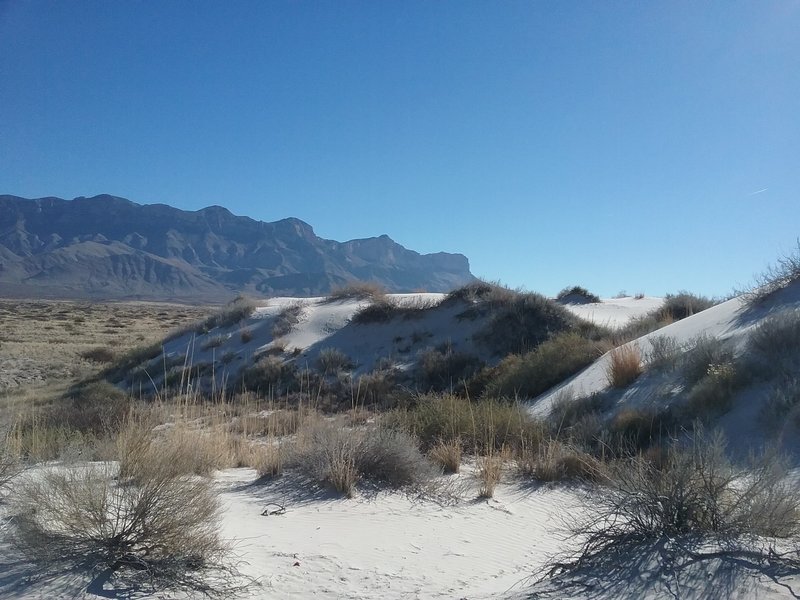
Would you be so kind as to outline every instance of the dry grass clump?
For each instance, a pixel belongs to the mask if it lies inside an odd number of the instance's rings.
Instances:
[[[361,300],[369,299],[377,301],[383,298],[386,293],[385,289],[379,284],[373,282],[361,281],[355,281],[341,287],[334,288],[327,297],[325,303],[331,303],[354,299]]]
[[[616,388],[623,388],[627,387],[636,380],[643,371],[641,352],[637,344],[628,344],[614,349],[610,354],[610,361],[607,368],[607,378],[610,385]]]
[[[163,349],[161,343],[155,343],[149,345],[137,347],[132,349],[120,356],[104,370],[99,375],[100,378],[105,379],[113,383],[118,383],[124,380],[130,380],[132,374],[137,368],[150,362],[154,359],[162,354]]]
[[[206,350],[217,348],[223,345],[227,340],[227,336],[221,335],[217,335],[205,340],[201,346],[201,349],[205,351]]]
[[[693,418],[705,420],[722,415],[730,409],[735,391],[742,385],[742,379],[733,362],[723,362],[722,364],[710,364],[705,376],[698,381],[689,390],[686,407],[688,414]]]
[[[748,339],[748,349],[753,367],[754,374],[763,378],[774,376],[790,377],[800,371],[800,309],[787,309],[765,319],[753,330]]]
[[[793,422],[795,426],[800,425],[800,414],[798,414],[798,406],[800,406],[800,377],[796,376],[781,380],[771,389],[761,412],[761,418],[768,425],[772,427],[780,426],[787,422]]]
[[[243,384],[246,389],[262,393],[270,397],[278,396],[299,385],[297,369],[294,364],[285,362],[280,357],[270,356],[265,356],[253,366],[243,370],[241,375]]]
[[[222,328],[230,327],[239,323],[252,315],[255,311],[257,304],[254,299],[240,295],[223,308],[206,319],[198,328],[198,333],[206,333],[217,327]]]
[[[251,329],[247,328],[248,329],[243,329],[240,333],[240,340],[242,344],[246,344],[253,340],[253,333]]]
[[[664,303],[657,311],[658,318],[662,321],[678,321],[693,315],[713,306],[718,303],[709,298],[691,293],[687,291],[680,291],[676,294],[667,294],[665,298]]]
[[[493,498],[496,487],[500,482],[506,464],[510,458],[510,452],[505,448],[497,452],[492,452],[487,455],[478,458],[477,462],[475,475],[480,485],[478,494],[480,498]]]
[[[564,332],[540,344],[535,350],[522,355],[512,354],[503,359],[494,371],[487,387],[487,394],[510,397],[533,397],[538,395],[592,363],[601,354],[602,347],[600,343],[588,339],[575,332]]]
[[[460,439],[456,438],[449,440],[439,440],[432,446],[428,452],[429,458],[436,464],[442,467],[445,473],[458,473],[460,469],[463,453],[463,446]]]
[[[255,469],[260,477],[267,477],[272,478],[277,477],[282,474],[289,459],[287,446],[280,442],[276,441],[269,441],[266,443],[251,447],[251,451],[250,466]]]
[[[548,439],[535,448],[529,448],[518,456],[516,462],[518,472],[524,477],[530,477],[543,482],[552,482],[578,479],[588,481],[594,481],[600,478],[601,468],[601,463],[590,455],[577,449],[573,446],[555,439]]]

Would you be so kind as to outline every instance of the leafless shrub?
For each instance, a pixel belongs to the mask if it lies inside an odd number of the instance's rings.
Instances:
[[[790,253],[779,258],[773,266],[768,267],[764,273],[756,276],[754,285],[740,293],[749,307],[754,307],[764,302],[775,293],[800,279],[800,239],[798,239],[796,248]]]
[[[761,377],[769,377],[775,375],[790,376],[800,371],[800,309],[786,309],[777,314],[767,318],[757,325],[748,338],[748,348],[754,373]]]
[[[609,364],[607,368],[607,376],[609,384],[613,387],[618,388],[624,388],[628,386],[637,379],[643,370],[641,352],[637,344],[628,344],[619,347],[611,351]]]
[[[219,505],[209,481],[190,477],[175,477],[166,457],[156,457],[134,482],[118,479],[110,466],[91,465],[69,468],[48,468],[31,475],[16,486],[11,501],[13,520],[13,542],[17,548],[46,569],[59,565],[80,567],[90,572],[103,571],[105,577],[118,579],[122,582],[135,581],[141,572],[147,573],[149,582],[160,589],[179,589],[199,591],[211,596],[224,597],[231,593],[218,578],[213,585],[202,578],[202,572],[209,569],[231,573],[223,564],[226,547],[219,539],[217,523]]]
[[[252,330],[248,328],[249,329],[243,329],[240,333],[240,340],[242,344],[246,344],[253,340],[253,335]]]
[[[207,350],[217,348],[223,345],[227,341],[227,337],[222,335],[217,335],[219,336],[214,336],[204,341],[205,342],[201,345],[202,350]]]
[[[693,315],[713,306],[717,303],[708,298],[690,293],[686,291],[681,291],[676,294],[668,294],[665,298],[664,303],[658,310],[657,314],[660,320],[667,320],[678,321]]]
[[[719,364],[713,364],[709,365],[706,375],[693,386],[689,392],[686,407],[691,418],[706,420],[713,417],[722,415],[730,409],[734,394],[741,382],[734,363],[729,361]]]
[[[717,338],[701,335],[691,341],[689,347],[683,354],[680,361],[680,366],[683,376],[689,387],[695,384],[708,375],[709,368],[715,365],[733,364],[734,355],[730,345],[726,342]]]
[[[750,465],[736,466],[725,457],[724,442],[720,434],[708,436],[698,427],[692,443],[687,446],[674,445],[668,451],[666,460],[658,465],[638,455],[606,465],[606,480],[578,517],[569,520],[569,529],[578,545],[567,560],[551,562],[549,574],[574,571],[589,564],[602,563],[604,558],[623,548],[632,553],[639,547],[657,542],[670,546],[690,536],[707,540],[717,539],[738,540],[746,543],[755,536],[782,537],[796,536],[800,528],[800,507],[795,486],[787,482],[785,462],[772,454],[765,454]],[[719,553],[698,554],[697,559],[716,557]],[[781,560],[780,555],[769,553],[770,559]]]

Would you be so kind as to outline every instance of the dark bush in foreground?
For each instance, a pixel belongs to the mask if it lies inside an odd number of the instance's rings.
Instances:
[[[418,366],[416,375],[419,388],[426,391],[438,391],[451,390],[468,379],[481,369],[484,363],[476,356],[470,353],[457,351],[448,348],[443,352],[434,348],[422,353],[418,360]]]
[[[658,310],[658,315],[660,320],[671,320],[678,321],[693,315],[713,306],[717,303],[706,297],[693,294],[686,291],[681,291],[676,294],[668,294],[665,298],[664,303]]]

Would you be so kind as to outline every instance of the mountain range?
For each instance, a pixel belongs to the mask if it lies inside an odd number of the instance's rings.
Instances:
[[[212,206],[196,211],[186,211],[164,204],[141,205],[120,197],[106,195],[68,200],[53,197],[30,199],[0,194],[0,296],[81,299],[126,299],[221,302],[241,292],[262,296],[311,296],[327,294],[331,289],[355,280],[376,282],[391,292],[426,291],[446,291],[473,280],[466,256],[448,253],[420,254],[402,246],[385,236],[339,242],[318,237],[310,225],[293,217],[269,223],[235,215],[221,206]]]

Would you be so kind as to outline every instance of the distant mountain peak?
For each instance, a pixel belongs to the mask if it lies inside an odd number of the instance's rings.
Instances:
[[[166,299],[190,301],[222,301],[242,292],[260,295],[308,296],[325,294],[335,287],[353,280],[375,281],[394,293],[417,290],[446,291],[473,280],[466,256],[446,253],[420,254],[397,244],[385,233],[376,237],[340,242],[318,238],[310,224],[291,216],[271,223],[235,215],[223,206],[215,205],[188,212],[165,204],[139,204],[117,196],[105,194],[68,200],[54,197],[28,199],[0,194],[0,295],[65,297]]]

